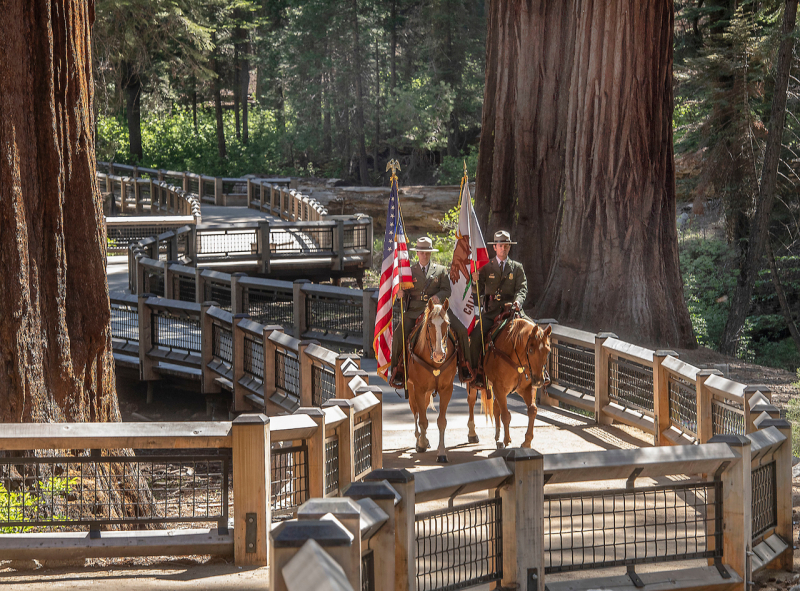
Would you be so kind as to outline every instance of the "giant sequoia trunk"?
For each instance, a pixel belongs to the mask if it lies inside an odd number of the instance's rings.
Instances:
[[[553,262],[545,291],[537,308],[537,314],[591,330],[611,330],[638,343],[689,346],[696,343],[683,296],[677,249],[672,123],[672,60],[673,6],[671,0],[584,0],[576,14],[576,33],[566,127],[566,150],[563,207]]]
[[[131,64],[126,63],[123,69],[123,87],[126,99],[126,113],[129,135],[129,146],[130,154],[135,157],[138,162],[142,162],[143,154],[141,128],[141,100],[142,86],[140,77]]]
[[[4,368],[0,385],[0,422],[119,421],[111,343],[109,297],[106,279],[103,212],[97,188],[93,131],[93,93],[90,29],[94,17],[92,3],[86,0],[0,0],[0,11],[7,25],[0,37],[0,54],[14,59],[0,59],[0,195],[0,303],[0,367]]]
[[[565,128],[574,36],[574,0],[553,1],[537,0],[525,3],[494,0],[489,10],[486,58],[486,78],[477,182],[476,211],[489,237],[498,229],[510,230],[517,239],[523,240],[524,246],[511,254],[525,265],[528,277],[529,301],[535,303],[542,293],[550,268],[561,196],[565,149]]]

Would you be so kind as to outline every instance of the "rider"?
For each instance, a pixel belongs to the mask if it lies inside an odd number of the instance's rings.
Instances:
[[[439,251],[433,247],[431,238],[424,236],[417,239],[416,246],[409,249],[417,252],[418,262],[411,266],[412,277],[414,288],[407,290],[399,290],[396,307],[402,297],[404,307],[402,333],[399,329],[394,332],[390,370],[390,384],[397,388],[405,386],[405,374],[403,368],[404,357],[400,359],[403,343],[408,347],[408,340],[417,320],[423,313],[430,299],[435,304],[440,304],[450,297],[451,291],[448,269],[441,265],[431,262],[431,253]]]
[[[488,342],[489,334],[496,318],[503,312],[511,309],[520,312],[527,295],[527,281],[522,263],[512,260],[508,257],[511,246],[517,243],[511,241],[509,232],[497,231],[494,235],[494,241],[487,244],[494,245],[496,256],[478,272],[473,273],[473,280],[478,286],[478,292],[483,300],[482,315],[482,336],[480,330],[473,330],[470,340],[470,357],[477,361],[478,373],[474,385],[480,388],[484,387],[484,378],[482,370],[483,345]]]

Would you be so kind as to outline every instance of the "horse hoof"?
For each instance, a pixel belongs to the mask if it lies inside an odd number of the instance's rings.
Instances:
[[[468,436],[468,443],[472,444],[476,444],[479,443],[479,437],[476,435],[472,435]]]
[[[437,456],[437,463],[449,463],[448,459],[446,455],[441,455]]]
[[[504,449],[504,447],[505,447],[503,443],[498,441],[496,444],[498,450]]]
[[[417,453],[423,453],[427,451],[427,447],[422,447],[418,445],[416,445],[415,448]]]

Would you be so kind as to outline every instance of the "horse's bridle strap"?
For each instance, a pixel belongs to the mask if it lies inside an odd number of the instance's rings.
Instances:
[[[435,377],[435,386],[437,393],[439,388],[439,376],[443,370],[447,368],[453,361],[456,358],[455,349],[454,354],[447,358],[443,364],[437,367],[432,366],[413,351],[412,349],[410,352],[412,360],[428,368]]]

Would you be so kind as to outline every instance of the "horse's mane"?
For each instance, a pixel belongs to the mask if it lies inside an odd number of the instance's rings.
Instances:
[[[518,318],[513,320],[508,332],[508,337],[515,350],[520,344],[525,344],[530,338],[531,332],[540,330],[539,326],[535,323],[529,320],[522,318]]]

